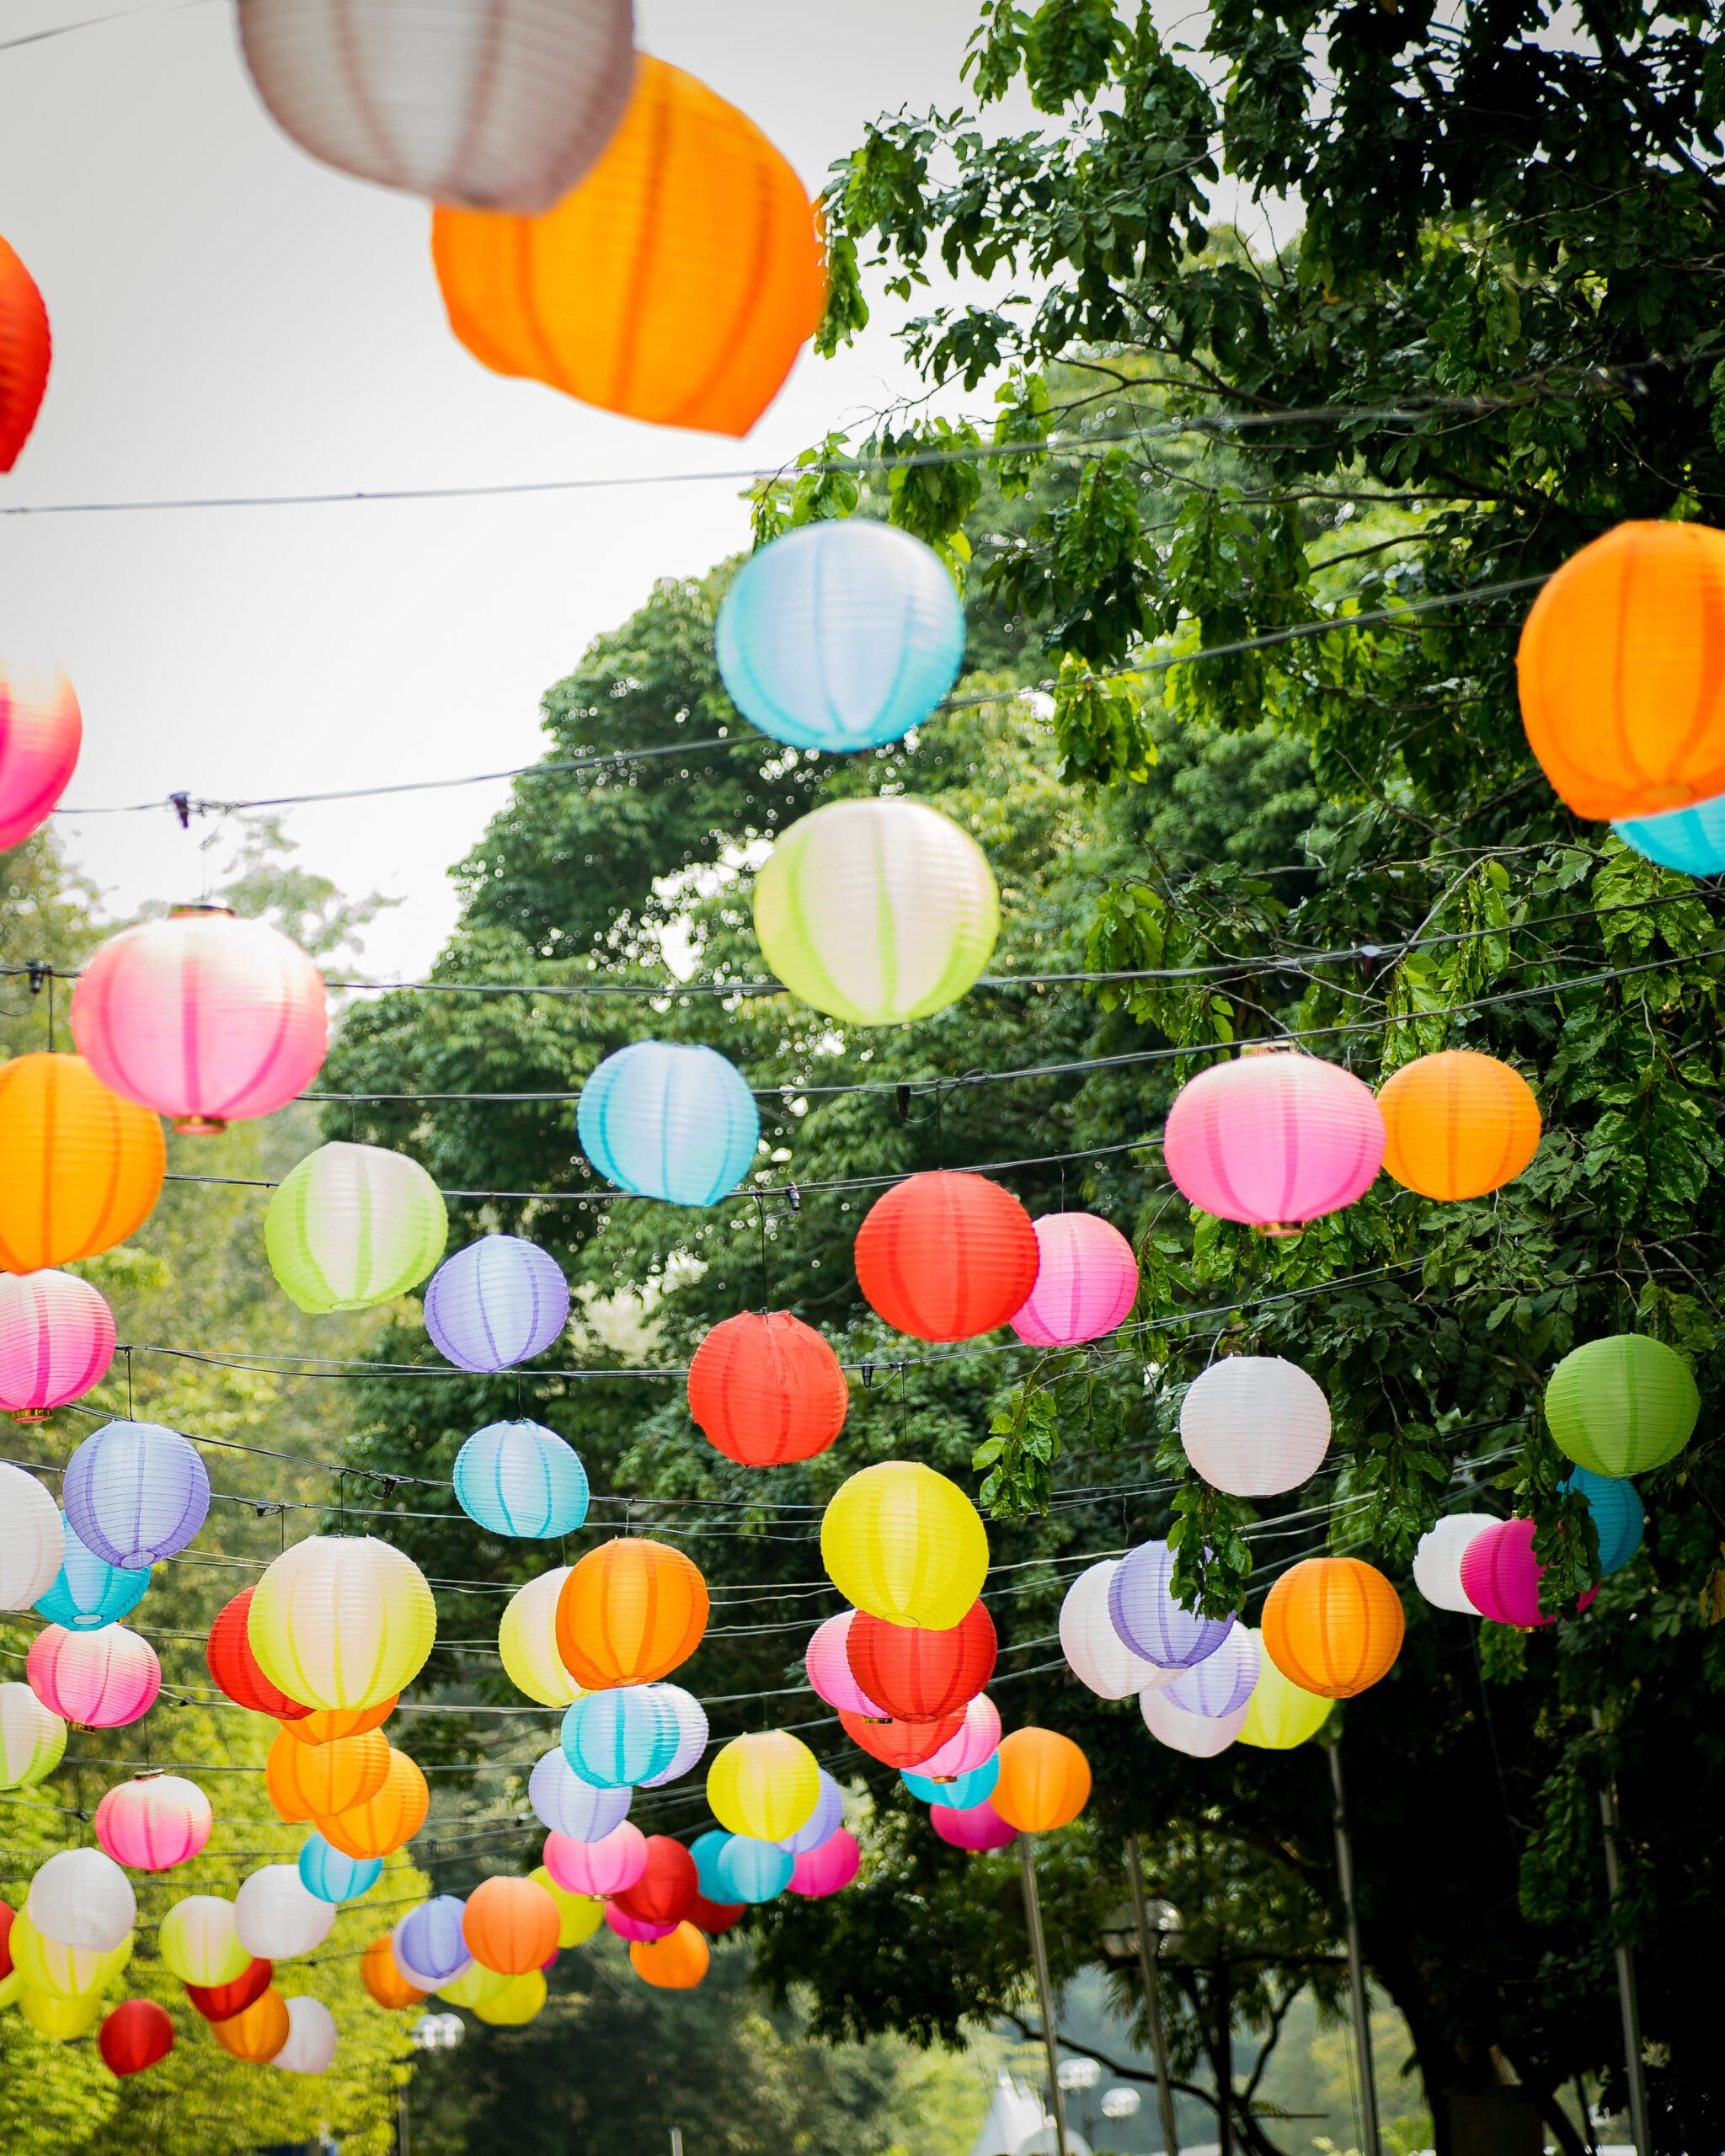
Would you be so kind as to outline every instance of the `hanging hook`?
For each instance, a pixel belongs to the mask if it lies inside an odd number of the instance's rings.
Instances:
[[[176,814],[181,829],[189,831],[191,804],[189,792],[181,791],[170,793],[167,800]]]

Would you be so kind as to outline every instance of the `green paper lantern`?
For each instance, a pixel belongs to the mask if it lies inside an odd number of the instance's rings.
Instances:
[[[1673,1349],[1647,1336],[1617,1334],[1585,1343],[1562,1359],[1548,1382],[1544,1405],[1552,1436],[1562,1452],[1583,1467],[1605,1476],[1621,1477],[1646,1472],[1669,1460],[1687,1444],[1701,1412],[1698,1390],[1689,1367]]]
[[[813,812],[786,831],[756,878],[754,924],[766,963],[791,992],[816,1009],[857,1026],[886,1026],[930,1016],[960,998],[980,975],[992,953],[999,928],[998,893],[988,862],[975,841],[951,819],[921,802],[895,798],[836,801]]]
[[[423,1167],[403,1155],[372,1146],[337,1142],[324,1145],[299,1162],[280,1185],[267,1208],[264,1233],[269,1261],[279,1284],[302,1310],[317,1315],[383,1304],[410,1290],[436,1267],[445,1250],[449,1224],[443,1196]]]

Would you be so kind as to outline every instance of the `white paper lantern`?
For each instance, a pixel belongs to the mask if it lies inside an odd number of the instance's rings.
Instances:
[[[1146,1726],[1156,1740],[1170,1748],[1195,1758],[1213,1758],[1235,1743],[1249,1710],[1249,1700],[1226,1716],[1212,1717],[1195,1714],[1174,1704],[1164,1689],[1151,1689],[1140,1694],[1140,1710]]]
[[[658,1689],[670,1698],[679,1721],[680,1734],[677,1749],[670,1764],[642,1783],[643,1787],[660,1787],[679,1780],[690,1772],[702,1756],[709,1741],[709,1724],[704,1710],[692,1695],[677,1685],[664,1684]]]
[[[630,0],[239,0],[241,47],[261,99],[282,130],[312,156],[345,172],[438,201],[531,215],[548,208],[579,181],[607,144],[628,101],[634,75]]]
[[[1067,1663],[1081,1682],[1102,1699],[1119,1700],[1168,1684],[1179,1672],[1161,1668],[1135,1655],[1119,1636],[1108,1609],[1108,1589],[1119,1561],[1109,1559],[1093,1563],[1072,1582],[1062,1603],[1059,1622],[1060,1640]]]
[[[106,1953],[119,1946],[132,1929],[136,1918],[136,1897],[122,1867],[98,1849],[65,1849],[49,1858],[34,1875],[25,1906],[31,1922],[43,1937],[68,1946]]]
[[[1194,1469],[1215,1489],[1247,1497],[1285,1492],[1307,1480],[1322,1462],[1331,1438],[1331,1412],[1324,1392],[1306,1372],[1284,1358],[1238,1356],[1213,1363],[1189,1387],[1180,1412],[1182,1444]]]
[[[296,1865],[279,1864],[263,1866],[248,1876],[240,1886],[234,1902],[235,1928],[241,1945],[254,1956],[275,1961],[291,1960],[314,1951],[328,1935],[339,1911],[336,1905],[311,1893],[304,1885]]]
[[[52,1587],[64,1558],[64,1529],[61,1516],[53,1497],[35,1476],[10,1464],[0,1464],[0,1610],[21,1610],[29,1608]]]
[[[577,1775],[560,1746],[545,1753],[537,1763],[529,1780],[529,1801],[537,1817],[547,1829],[583,1844],[601,1839],[628,1817],[633,1795],[631,1787],[599,1788]]]
[[[584,1695],[584,1690],[563,1665],[556,1644],[556,1610],[561,1590],[573,1567],[563,1566],[543,1572],[515,1593],[506,1605],[499,1625],[499,1647],[505,1670],[515,1687],[528,1697],[547,1707],[566,1708]]]
[[[54,1771],[64,1753],[67,1739],[67,1721],[38,1699],[29,1685],[10,1682],[0,1685],[0,1791],[34,1786]]]
[[[1414,1585],[1429,1604],[1442,1610],[1472,1616],[1478,1614],[1461,1587],[1461,1561],[1479,1533],[1498,1523],[1492,1514],[1458,1513],[1444,1517],[1421,1540],[1413,1562]]]
[[[287,2041],[270,2063],[282,2070],[301,2074],[318,2075],[326,2072],[334,2057],[338,2040],[337,2026],[328,2009],[318,2000],[303,1996],[294,1996],[285,1999],[291,2026]]]
[[[1216,1652],[1191,1668],[1181,1672],[1165,1687],[1167,1700],[1183,1710],[1209,1720],[1226,1720],[1246,1710],[1259,1678],[1260,1660],[1258,1633],[1237,1623]]]

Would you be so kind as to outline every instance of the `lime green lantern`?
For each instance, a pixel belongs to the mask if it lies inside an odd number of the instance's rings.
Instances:
[[[1585,1343],[1564,1358],[1548,1380],[1544,1406],[1552,1436],[1562,1452],[1586,1469],[1610,1478],[1633,1476],[1654,1469],[1673,1458],[1689,1442],[1701,1412],[1698,1390],[1688,1365],[1672,1348],[1645,1335],[1616,1334]]]
[[[280,1286],[302,1310],[315,1315],[378,1305],[409,1291],[435,1268],[446,1246],[449,1223],[442,1195],[424,1168],[407,1156],[378,1147],[339,1142],[323,1145],[296,1165],[275,1192],[266,1211],[264,1231],[268,1260]]]
[[[1244,1627],[1258,1652],[1259,1673],[1236,1741],[1274,1752],[1292,1749],[1312,1737],[1327,1720],[1334,1705],[1333,1700],[1306,1691],[1287,1678],[1263,1650],[1258,1635]]]
[[[925,803],[899,797],[830,803],[798,821],[783,834],[756,879],[753,918],[763,954],[772,970],[793,994],[816,1009],[857,1026],[886,1026],[924,1017],[946,1007],[968,991],[989,962],[999,930],[999,894],[982,849],[957,824]]]

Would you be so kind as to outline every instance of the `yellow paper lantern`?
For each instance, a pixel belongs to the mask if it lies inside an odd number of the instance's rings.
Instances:
[[[56,2042],[72,2041],[86,2034],[103,2009],[101,1993],[93,1991],[69,1999],[24,1987],[19,1991],[17,2004],[23,2019],[40,2035]]]
[[[158,1929],[158,1951],[163,1965],[183,1983],[211,1989],[234,1982],[249,1968],[254,1956],[238,1940],[233,1903],[218,1897],[199,1895],[184,1897],[169,1908]]]
[[[715,1817],[729,1833],[757,1841],[778,1842],[794,1835],[812,1817],[820,1796],[820,1768],[809,1748],[787,1732],[774,1731],[740,1736],[724,1745],[715,1757],[707,1779],[707,1798]]]
[[[23,1978],[15,1967],[0,1980],[0,2011],[15,2004],[23,1988]]]
[[[1332,1700],[1303,1689],[1285,1675],[1263,1650],[1261,1636],[1254,1631],[1251,1635],[1259,1652],[1259,1673],[1237,1741],[1259,1748],[1278,1751],[1291,1749],[1308,1741],[1323,1726],[1332,1710]]]
[[[436,1995],[445,2001],[477,2011],[483,2005],[504,1996],[515,1979],[506,1973],[494,1972],[474,1959],[451,1982],[439,1988]]]
[[[551,1897],[559,1913],[558,1946],[560,1950],[583,1944],[597,1932],[603,1922],[604,1902],[597,1897],[570,1892],[558,1883],[547,1868],[542,1865],[528,1876]]]
[[[559,1594],[573,1568],[561,1566],[546,1572],[518,1591],[507,1604],[499,1625],[499,1646],[505,1669],[514,1685],[527,1697],[547,1707],[566,1708],[584,1695],[584,1689],[563,1665],[557,1646],[556,1619]]]
[[[135,1939],[130,1931],[118,1945],[108,1951],[69,1946],[45,1937],[22,1909],[15,1917],[7,1943],[24,1988],[51,1998],[71,1999],[103,1993],[130,1963]]]
[[[420,1670],[435,1641],[435,1608],[429,1586],[417,1566],[400,1551],[377,1539],[316,1536],[293,1545],[270,1565],[257,1584],[247,1619],[252,1651],[267,1677],[291,1698],[316,1708],[356,1708],[376,1703],[402,1689]]]
[[[919,1463],[889,1460],[862,1470],[842,1485],[825,1509],[820,1534],[822,1561],[838,1591],[857,1607],[889,1624],[948,1630],[960,1623],[981,1592],[988,1568],[988,1541],[980,1516],[957,1485]]]
[[[544,1972],[536,1969],[510,1979],[502,1993],[475,2004],[473,2009],[478,2020],[491,2025],[510,2027],[525,2025],[534,2019],[546,2004],[547,1988]]]

